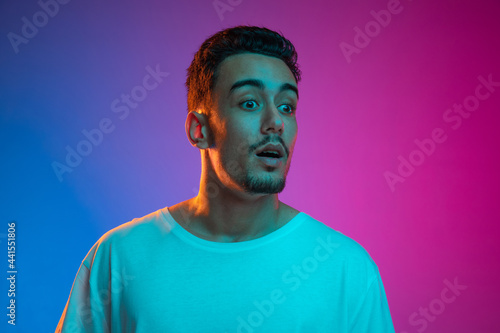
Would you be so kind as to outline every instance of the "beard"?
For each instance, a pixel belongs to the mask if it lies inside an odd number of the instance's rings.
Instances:
[[[220,165],[233,180],[245,193],[254,194],[272,194],[281,193],[284,189],[286,185],[286,178],[291,164],[286,159],[284,163],[287,163],[285,171],[283,174],[276,174],[275,168],[271,167],[264,169],[266,172],[252,170],[248,169],[248,166],[240,163],[236,160],[226,159],[231,154],[224,154],[220,161]]]
[[[269,175],[267,176],[254,176],[247,172],[244,179],[241,184],[245,192],[253,194],[273,194],[282,192],[284,190],[286,183],[286,176],[281,177],[277,178]]]

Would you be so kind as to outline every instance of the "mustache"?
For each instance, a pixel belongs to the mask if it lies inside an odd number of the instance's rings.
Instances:
[[[285,144],[282,138],[279,136],[273,137],[269,136],[267,137],[266,137],[260,142],[249,147],[249,153],[253,153],[254,151],[260,147],[269,143],[280,143],[284,149],[287,157],[289,156],[289,150],[287,146]]]

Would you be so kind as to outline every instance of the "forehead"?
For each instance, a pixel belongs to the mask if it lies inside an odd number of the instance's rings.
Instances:
[[[257,79],[263,81],[266,89],[274,89],[286,83],[296,86],[296,82],[294,76],[284,61],[279,58],[252,53],[245,53],[241,54],[233,55],[227,58],[219,65],[217,78],[214,87],[214,91],[223,92],[229,92],[230,87],[236,82],[240,80],[251,79]]]

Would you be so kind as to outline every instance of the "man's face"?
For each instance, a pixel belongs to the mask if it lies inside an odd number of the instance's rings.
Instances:
[[[298,98],[296,91],[297,87],[294,76],[284,62],[278,58],[250,53],[229,56],[220,64],[213,92],[214,107],[210,120],[210,124],[214,138],[213,146],[208,151],[215,173],[224,186],[233,190],[254,194],[262,194],[279,193],[284,189],[286,177],[288,172],[297,135],[297,124],[295,112]],[[272,145],[263,151],[281,149],[283,153],[280,159],[261,151],[268,144]]]

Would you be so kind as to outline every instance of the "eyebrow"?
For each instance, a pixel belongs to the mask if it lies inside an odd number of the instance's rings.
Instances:
[[[229,91],[229,95],[230,94],[235,90],[241,87],[249,85],[249,86],[253,86],[261,90],[264,90],[264,85],[262,81],[261,80],[253,79],[244,79],[246,80],[241,80],[234,83],[231,87]],[[298,90],[294,85],[287,83],[285,83],[280,86],[279,92],[284,92],[282,91],[290,90],[296,93],[298,99],[299,95]]]

